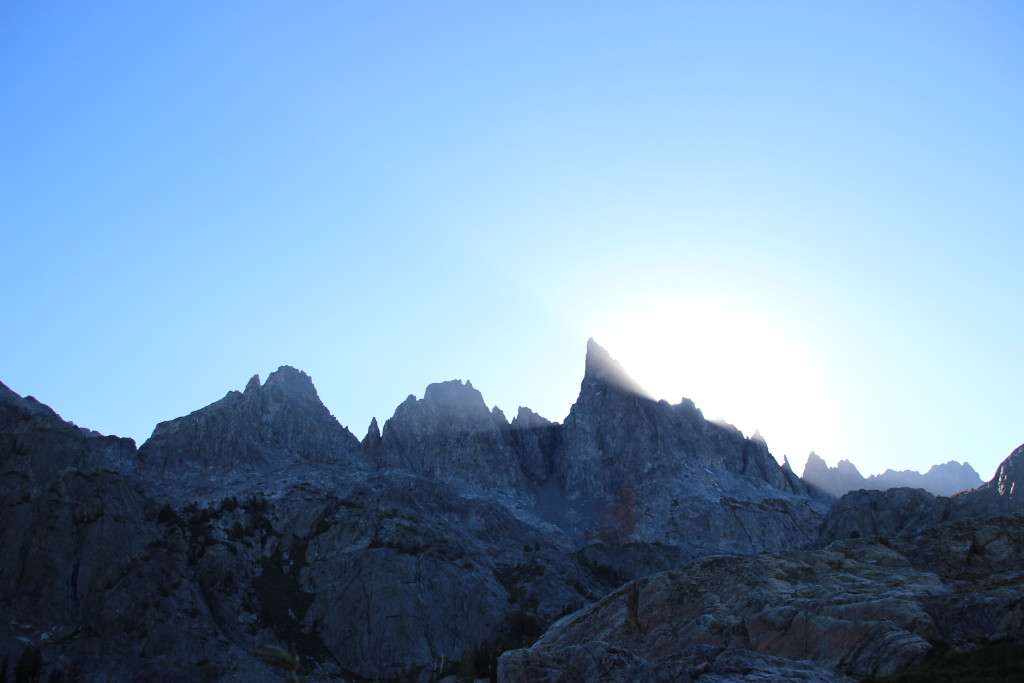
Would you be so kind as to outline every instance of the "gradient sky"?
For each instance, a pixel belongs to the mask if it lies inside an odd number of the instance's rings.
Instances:
[[[579,390],[587,337],[594,337],[655,395],[676,402],[684,396],[749,433],[758,428],[777,457],[787,454],[799,472],[812,449],[832,464],[849,458],[866,474],[967,459],[985,479],[1024,438],[1024,277],[1024,10],[1018,2],[643,2],[303,2],[7,2],[0,4],[0,380],[83,426],[144,441],[157,422],[189,413],[285,363],[310,373],[326,406],[361,439],[372,416],[383,422],[406,396],[437,380],[468,379],[511,418],[521,404],[561,422]]]

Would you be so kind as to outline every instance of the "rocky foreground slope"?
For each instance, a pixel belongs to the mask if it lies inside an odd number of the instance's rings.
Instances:
[[[763,441],[706,421],[690,401],[675,406],[645,398],[604,350],[590,342],[579,399],[562,425],[522,408],[510,422],[467,381],[430,385],[421,400],[411,395],[379,429],[376,419],[361,442],[324,409],[308,375],[287,367],[191,414],[159,425],[144,446],[77,428],[37,401],[0,389],[0,673],[16,680],[259,681],[280,679],[256,653],[270,644],[291,650],[307,680],[436,680],[448,676],[513,680],[625,680],[621,671],[652,680],[733,680],[727,672],[765,670],[794,678],[884,672],[912,664],[939,645],[964,648],[995,636],[1020,637],[1019,602],[1002,598],[1020,588],[1019,458],[1008,459],[995,481],[957,502],[887,492],[831,503],[772,457]],[[824,658],[789,642],[803,630],[861,644],[853,654]],[[894,613],[913,608],[914,620],[896,619]],[[1002,521],[976,521],[997,512]]]

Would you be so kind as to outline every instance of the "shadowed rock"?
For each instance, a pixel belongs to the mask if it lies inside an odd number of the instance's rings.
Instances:
[[[231,391],[222,399],[187,416],[158,424],[151,437],[140,449],[140,457],[147,470],[172,477],[276,469],[297,461],[356,467],[363,467],[363,458],[358,440],[334,418],[320,400],[309,376],[291,367],[283,366],[269,376],[261,387],[258,375],[251,378],[243,392]]]
[[[937,642],[954,647],[979,642],[996,633],[1020,633],[1024,624],[1023,576],[1020,571],[1024,557],[1024,519],[1016,517],[937,525],[927,535],[890,546],[864,540],[838,542],[822,550],[751,556],[718,556],[699,559],[681,568],[631,582],[595,604],[554,624],[530,649],[506,653],[500,660],[501,681],[568,680],[567,672],[609,670],[604,680],[625,682],[633,674],[644,680],[845,680],[844,676],[886,676],[920,662]]]

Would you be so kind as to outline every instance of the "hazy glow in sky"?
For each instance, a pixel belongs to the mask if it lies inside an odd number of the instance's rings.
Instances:
[[[1024,243],[1024,11],[1017,2],[709,3],[416,3],[43,3],[13,0],[0,5],[0,378],[83,426],[144,440],[157,422],[191,412],[285,363],[308,371],[330,410],[361,438],[373,415],[383,422],[406,396],[437,380],[468,379],[511,417],[519,404],[561,421],[579,390],[586,339],[592,335],[652,392],[675,402],[684,396],[749,433],[757,426],[778,458],[786,453],[799,471],[812,448],[830,462],[851,458],[865,474],[967,459],[985,479],[1024,436],[1020,257]]]

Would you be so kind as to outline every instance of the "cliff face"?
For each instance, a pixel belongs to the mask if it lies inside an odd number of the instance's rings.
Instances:
[[[137,679],[167,680],[165,660],[194,663],[226,649],[219,641],[217,625],[207,617],[206,601],[194,581],[186,552],[170,552],[172,542],[156,523],[156,511],[134,476],[137,455],[132,440],[95,436],[61,420],[53,411],[31,399],[22,399],[0,384],[0,468],[3,493],[0,508],[0,650],[4,663],[27,662],[32,652],[42,655],[43,666],[54,675],[80,674],[87,680],[101,680],[122,671]]]

